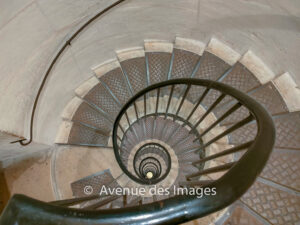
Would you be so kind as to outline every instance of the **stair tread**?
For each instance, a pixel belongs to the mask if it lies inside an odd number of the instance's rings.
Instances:
[[[148,61],[148,67],[149,71],[150,83],[151,85],[157,83],[167,80],[168,70],[169,72],[169,66],[172,55],[171,53],[163,52],[146,52],[146,56]]]
[[[241,201],[254,210],[258,214],[267,219],[270,223],[275,224],[295,224],[299,223],[300,219],[296,212],[299,212],[300,197],[283,191],[273,187],[265,184],[259,181],[256,181],[245,194],[241,197]],[[267,208],[273,210],[264,210]]]
[[[200,56],[199,55],[185,50],[174,48],[173,53],[173,62],[171,73],[171,79],[186,78],[187,78],[191,77],[192,73],[198,62],[200,58]]]
[[[300,153],[296,150],[294,151],[282,150],[275,149],[271,154],[270,158],[268,162],[260,175],[262,177],[273,181],[284,186],[300,191]]]
[[[146,68],[145,57],[137,57],[139,58],[134,58],[125,60],[121,62],[120,63],[128,78],[130,84],[133,90],[132,90],[134,95],[135,94],[140,91],[147,87],[146,70]]]
[[[72,121],[77,121],[94,127],[102,131],[103,133],[108,134],[112,130],[112,126],[107,119],[105,119],[103,115],[100,114],[100,112],[93,108],[88,104],[84,102],[78,107],[72,119]]]
[[[285,103],[279,93],[271,81],[267,83],[254,91],[255,92],[249,93],[249,95],[266,108],[270,114],[279,114],[288,112],[288,109]],[[244,107],[242,107],[226,118],[221,124],[226,124],[236,122],[246,117],[247,116],[249,111]],[[232,104],[227,104],[229,105],[226,105],[220,109],[215,111],[215,113],[217,117],[222,114],[225,110],[230,109],[228,108],[232,106]]]
[[[277,133],[276,131],[275,147],[282,148],[299,149],[300,143],[300,136],[298,135],[300,132],[300,112],[296,112],[292,113],[288,113],[280,115],[274,116],[273,118],[275,126]],[[256,133],[257,128],[256,127],[256,123],[250,123],[237,130],[230,135],[230,143],[235,144],[243,143],[250,140],[254,138]]]
[[[254,216],[245,209],[239,206],[235,208],[231,214],[226,220],[223,224],[226,225],[250,225],[248,224],[255,225],[263,225],[263,223],[261,222]]]
[[[203,55],[202,55],[199,68],[195,75],[195,78],[207,79],[216,80],[227,70],[231,67],[231,66],[215,55],[207,51],[204,51]]]
[[[109,137],[102,134],[98,131],[80,124],[73,123],[72,127],[70,131],[68,139],[67,144],[83,145],[94,146],[107,146]]]
[[[110,90],[116,97],[123,106],[127,101],[128,101],[131,96],[128,87],[126,83],[126,80],[124,76],[120,67],[114,69],[113,70],[108,72],[99,78]]]
[[[233,67],[230,73],[227,74],[221,81],[226,84],[232,86],[232,87],[244,92],[247,92],[251,90],[260,86],[261,84],[257,77],[242,64],[238,61]]]
[[[101,109],[106,113],[113,119],[116,117],[120,109],[120,108],[114,100],[110,93],[109,94],[108,90],[100,83],[90,90],[88,94],[84,96],[84,99],[90,103],[94,104],[97,107]]]

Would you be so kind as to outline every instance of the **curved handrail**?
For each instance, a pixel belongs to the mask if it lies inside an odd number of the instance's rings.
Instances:
[[[44,87],[47,79],[57,61],[62,54],[68,46],[70,46],[72,41],[78,36],[78,34],[82,32],[85,28],[99,17],[110,10],[119,5],[126,0],[119,0],[104,9],[99,12],[91,18],[88,20],[73,33],[66,41],[64,45],[60,48],[58,52],[54,57],[49,66],[44,76],[41,84],[39,88],[33,105],[30,122],[30,135],[29,140],[25,139],[24,138],[10,143],[19,143],[23,146],[29,145],[32,142],[33,138],[33,125],[34,121],[35,113],[39,99],[39,98]]]
[[[57,206],[29,198],[23,195],[15,195],[9,202],[0,220],[0,225],[13,225],[22,220],[22,225],[32,224],[47,225],[62,224],[60,225],[75,224],[84,224],[88,225],[105,224],[168,224],[181,223],[201,217],[221,209],[232,203],[244,194],[254,181],[263,168],[268,159],[273,147],[275,139],[275,128],[271,117],[264,107],[247,95],[225,84],[208,80],[194,79],[178,79],[164,82],[150,86],[133,97],[130,102],[135,101],[141,94],[145,93],[154,88],[165,86],[171,84],[187,84],[191,82],[195,85],[207,86],[233,96],[246,107],[250,110],[257,122],[258,127],[257,136],[245,154],[234,165],[228,172],[219,179],[203,187],[217,188],[216,195],[204,195],[201,199],[193,195],[177,196],[164,200],[145,205],[119,209],[94,211],[66,208]],[[116,121],[115,125],[119,123],[121,116],[121,112]],[[116,125],[113,134],[116,138]],[[130,104],[128,103],[122,108],[124,109]]]

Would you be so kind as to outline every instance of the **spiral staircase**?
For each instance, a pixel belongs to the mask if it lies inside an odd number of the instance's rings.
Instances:
[[[145,40],[145,46],[125,49],[116,52],[116,59],[109,60],[92,69],[95,74],[74,91],[74,97],[65,108],[62,114],[62,122],[55,142],[60,145],[79,146],[99,148],[114,152],[116,164],[102,171],[96,171],[88,176],[72,182],[71,187],[73,197],[45,203],[22,195],[15,195],[10,201],[0,219],[0,224],[41,224],[176,224],[196,220],[190,224],[298,224],[300,220],[299,168],[300,156],[298,151],[300,147],[300,91],[288,72],[277,77],[251,50],[241,56],[230,47],[213,37],[207,44],[194,40],[176,37],[174,43],[160,40]],[[130,193],[119,195],[113,193],[99,194],[102,188],[145,188],[146,193],[142,195]],[[208,190],[206,194],[199,196],[190,194],[184,195],[176,193],[177,188],[201,188]],[[171,190],[166,194],[153,193],[149,190],[154,187]],[[215,187],[216,193],[208,192]]]

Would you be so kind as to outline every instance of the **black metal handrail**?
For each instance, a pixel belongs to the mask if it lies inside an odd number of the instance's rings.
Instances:
[[[74,209],[57,206],[29,198],[23,195],[15,195],[9,202],[0,220],[0,225],[11,225],[21,221],[23,225],[31,224],[48,225],[60,224],[64,225],[69,224],[142,224],[168,224],[181,223],[198,218],[219,210],[229,205],[242,196],[253,183],[262,170],[268,159],[273,147],[275,139],[275,128],[271,117],[264,107],[247,95],[225,84],[208,80],[196,79],[178,79],[167,81],[153,85],[143,90],[130,99],[130,100],[122,109],[115,122],[113,132],[113,142],[116,159],[122,168],[119,156],[117,133],[119,126],[120,120],[127,108],[147,93],[152,90],[164,87],[170,85],[194,85],[217,90],[232,97],[249,110],[251,116],[234,127],[237,128],[246,123],[250,118],[255,120],[257,124],[257,134],[253,141],[245,144],[241,147],[227,150],[227,152],[233,152],[247,147],[247,150],[238,161],[225,166],[228,170],[221,178],[211,182],[205,181],[192,181],[198,183],[202,182],[203,187],[216,188],[216,195],[203,195],[201,199],[194,195],[177,196],[149,204],[118,209],[108,210],[92,211],[80,209]],[[230,128],[217,136],[219,138],[233,130]]]

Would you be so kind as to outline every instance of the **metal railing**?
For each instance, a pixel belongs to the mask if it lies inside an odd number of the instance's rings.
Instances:
[[[122,139],[133,123],[138,121],[143,117],[171,117],[175,121],[181,121],[181,126],[187,126],[196,137],[195,141],[203,143],[199,149],[192,151],[204,151],[207,147],[244,126],[250,123],[256,123],[257,129],[256,136],[251,140],[212,155],[202,157],[200,160],[192,162],[194,166],[217,158],[244,150],[244,154],[237,160],[210,168],[203,169],[198,172],[186,176],[186,181],[180,185],[193,186],[198,186],[216,189],[216,195],[203,195],[201,199],[194,195],[180,195],[149,204],[117,209],[94,211],[61,207],[59,202],[51,204],[32,199],[22,195],[16,195],[11,199],[0,220],[0,224],[6,225],[15,224],[22,220],[24,225],[37,223],[41,225],[62,224],[168,224],[181,223],[201,217],[217,211],[231,204],[245,193],[262,170],[268,159],[273,147],[275,139],[275,129],[272,119],[264,107],[244,93],[225,84],[208,80],[196,79],[175,79],[152,85],[139,92],[124,105],[114,123],[113,136],[113,145],[116,159],[124,173],[131,178],[133,176],[124,165],[120,156]],[[208,140],[203,142],[202,137],[235,111],[242,106],[249,110],[248,116],[233,124],[227,129]],[[231,96],[237,103],[227,110],[209,126],[199,133],[198,127],[213,110],[226,96]],[[215,99],[202,116],[195,121],[191,122],[193,115],[204,100],[210,90],[220,91],[220,96]],[[195,86],[202,87],[205,91],[198,95],[198,99],[191,108],[191,112],[184,118],[182,118],[181,110],[186,101],[190,101],[189,91]],[[175,86],[185,87],[182,95],[177,93],[178,104],[170,111],[170,101],[163,107],[159,108],[159,99],[166,95],[173,99]],[[198,180],[200,176],[221,171],[227,171],[221,178],[214,180]],[[153,112],[147,109],[147,102],[151,98],[156,98],[156,103]],[[65,206],[71,205],[79,199],[65,200]],[[146,110],[139,112],[141,100],[144,101]],[[112,201],[117,196],[111,196],[100,204]],[[124,128],[122,121],[128,121],[128,126]],[[135,113],[127,112],[131,106]],[[137,118],[133,121],[133,116]]]

